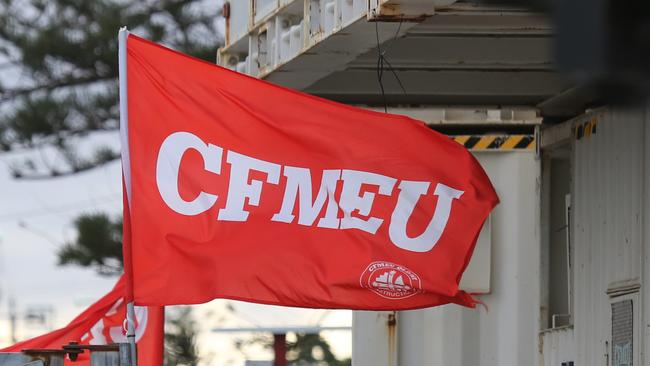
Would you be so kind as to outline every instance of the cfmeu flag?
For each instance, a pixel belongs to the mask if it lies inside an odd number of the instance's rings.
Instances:
[[[286,306],[378,310],[419,308],[449,303],[473,306],[475,301],[457,286],[471,256],[482,224],[498,199],[488,177],[473,156],[461,145],[408,117],[374,112],[332,102],[267,83],[187,56],[131,35],[122,38],[123,60],[122,97],[122,129],[125,190],[130,200],[130,227],[125,230],[128,261],[132,266],[134,300],[137,305],[194,304],[222,298]]]
[[[127,342],[124,323],[126,316],[126,303],[124,299],[126,278],[122,277],[111,291],[80,314],[64,327],[49,333],[27,340],[18,343],[4,349],[0,349],[0,352],[19,352],[25,349],[60,349],[71,342],[89,345],[102,345]],[[162,366],[164,328],[164,307],[136,307],[136,339],[138,346],[138,366]],[[88,350],[78,356],[77,361],[65,360],[66,365],[89,365],[90,360]]]

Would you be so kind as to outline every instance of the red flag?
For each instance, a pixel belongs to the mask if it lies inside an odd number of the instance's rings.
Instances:
[[[123,134],[128,137],[124,162],[126,191],[130,192],[131,246],[135,304],[144,305],[203,303],[216,297],[287,306],[378,310],[420,308],[452,302],[473,307],[473,298],[458,289],[458,282],[469,261],[482,223],[499,200],[487,176],[472,155],[464,147],[427,127],[424,123],[402,116],[378,113],[328,101],[251,78],[173,51],[131,35],[127,39],[128,125],[123,125]]]
[[[0,351],[1,352],[19,352],[25,349],[59,349],[71,342],[76,342],[80,344],[101,345],[127,342],[124,325],[126,314],[126,303],[124,299],[126,281],[123,275],[109,293],[96,302],[70,322],[67,326],[43,335],[17,343]],[[136,306],[136,339],[138,346],[138,366],[161,366],[163,358],[164,314],[164,307],[142,307]],[[66,365],[89,365],[89,354],[86,350],[75,362],[66,359]]]

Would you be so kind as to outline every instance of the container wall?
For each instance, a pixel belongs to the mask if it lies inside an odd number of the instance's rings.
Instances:
[[[248,1],[230,1],[229,5],[230,9],[229,19],[228,20],[226,29],[227,35],[228,45],[235,42],[246,35],[248,30],[248,27],[250,7]]]
[[[398,365],[409,366],[432,365],[483,366],[535,365],[537,357],[539,304],[539,192],[540,166],[534,152],[477,152],[477,157],[493,182],[501,201],[492,213],[491,230],[492,239],[490,293],[480,297],[489,310],[479,306],[475,309],[467,309],[452,305],[422,310],[399,312],[397,319]],[[354,347],[353,357],[355,365],[371,365],[366,358],[371,351]],[[363,329],[353,328],[355,340]]]
[[[541,359],[539,364],[542,366],[557,366],[566,365],[575,359],[575,351],[574,332],[573,327],[568,326],[545,331],[540,334],[540,340],[542,351]]]
[[[643,159],[644,163],[643,182],[644,187],[643,208],[643,239],[644,245],[641,251],[643,252],[643,265],[640,267],[643,272],[641,295],[641,322],[643,330],[641,342],[644,346],[641,349],[644,355],[643,360],[643,365],[650,365],[650,265],[650,228],[650,170],[648,166],[650,163],[650,99],[646,103],[646,110],[644,132],[644,149]]]
[[[353,317],[352,353],[354,365],[391,366],[397,366],[397,347],[396,320],[394,312],[362,311],[355,311]]]
[[[608,109],[594,115],[585,117],[586,123],[578,121],[576,138],[573,142],[573,177],[572,198],[573,216],[572,235],[574,258],[574,319],[577,365],[604,365],[611,359],[612,305],[613,298],[626,291],[632,291],[640,285],[643,237],[642,224],[643,180],[644,168],[643,163],[644,111]],[[641,344],[635,334],[635,353]]]

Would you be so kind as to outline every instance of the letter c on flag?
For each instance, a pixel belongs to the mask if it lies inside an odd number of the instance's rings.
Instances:
[[[180,195],[178,188],[178,180],[181,160],[185,152],[190,149],[198,150],[204,161],[204,166],[205,170],[216,174],[220,174],[223,149],[218,146],[204,143],[202,140],[193,134],[186,132],[175,132],[167,137],[162,144],[158,155],[156,171],[156,180],[159,191],[164,202],[173,210],[178,213],[189,216],[196,215],[206,211],[212,207],[218,198],[217,195],[209,194],[202,191],[193,201],[186,201]]]

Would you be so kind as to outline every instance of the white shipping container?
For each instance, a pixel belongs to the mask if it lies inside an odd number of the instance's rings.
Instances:
[[[638,292],[642,275],[643,207],[641,198],[644,194],[643,176],[648,163],[644,161],[644,114],[643,110],[617,109],[607,109],[601,112],[577,120],[577,127],[589,121],[596,121],[596,133],[591,133],[573,141],[573,236],[575,259],[574,302],[574,321],[577,365],[591,365],[604,364],[612,359],[612,336],[611,303],[614,298],[623,294]],[[639,365],[640,335],[637,330],[633,340],[633,365]],[[636,313],[635,323],[641,323]]]
[[[540,260],[539,199],[540,163],[533,151],[475,153],[477,158],[490,177],[501,200],[491,216],[491,259],[490,272],[483,275],[490,277],[490,292],[479,297],[486,305],[489,310],[480,307],[468,309],[453,305],[413,311],[399,312],[397,318],[397,365],[409,366],[424,365],[484,366],[521,365],[534,365],[537,358],[537,338],[539,330],[539,264]],[[377,358],[377,353],[387,349],[386,343],[388,328],[375,326],[368,335],[367,317],[354,313],[353,339],[364,338],[364,345],[353,345],[353,363],[357,365],[369,365]]]

